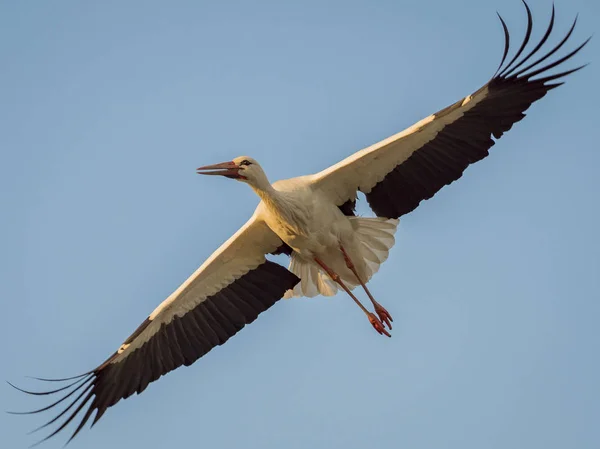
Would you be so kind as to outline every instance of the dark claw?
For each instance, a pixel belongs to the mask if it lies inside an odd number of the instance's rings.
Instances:
[[[393,322],[393,319],[389,313],[385,308],[378,304],[375,306],[375,310],[381,321],[386,324],[391,331],[392,327],[391,322]]]
[[[388,333],[383,324],[374,314],[370,313],[369,313],[368,317],[371,324],[378,333],[382,335],[387,335],[385,336],[391,337],[391,334]]]

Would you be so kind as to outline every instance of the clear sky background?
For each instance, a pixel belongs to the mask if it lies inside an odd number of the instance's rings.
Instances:
[[[142,320],[250,216],[258,201],[250,189],[234,181],[196,176],[195,167],[248,154],[260,161],[272,180],[316,172],[359,149],[399,131],[479,88],[494,72],[502,54],[503,36],[495,11],[503,13],[518,42],[526,25],[523,7],[518,0],[392,1],[109,1],[0,1],[1,282],[0,377],[32,389],[38,386],[24,375],[63,377],[90,370],[112,353]],[[463,178],[401,220],[395,251],[369,286],[395,318],[392,340],[377,335],[348,297],[284,300],[227,343],[189,367],[174,372],[109,411],[92,431],[86,430],[70,446],[76,448],[366,448],[590,448],[600,448],[600,245],[598,120],[600,49],[597,36],[570,67],[587,62],[592,64],[530,109],[529,116],[501,139],[488,158],[468,169]],[[581,20],[571,47],[600,29],[600,3],[595,0],[557,0],[556,43],[579,11]],[[38,439],[25,433],[51,417],[1,415],[1,448],[24,448]],[[0,385],[0,403],[3,410],[28,410],[48,404]],[[549,19],[551,0],[531,0],[539,39]],[[49,448],[63,447],[65,435],[45,444]]]

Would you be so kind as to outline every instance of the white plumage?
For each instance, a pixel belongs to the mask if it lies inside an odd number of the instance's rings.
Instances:
[[[556,73],[547,72],[573,57],[588,41],[558,59],[550,59],[571,37],[575,23],[557,46],[540,56],[554,25],[554,7],[549,25],[540,41],[528,50],[533,20],[527,4],[528,26],[522,43],[508,63],[509,35],[505,22],[500,18],[505,33],[505,50],[497,73],[477,91],[395,135],[356,153],[317,174],[271,183],[258,163],[250,157],[240,157],[228,162],[199,168],[199,173],[223,175],[249,184],[262,200],[251,219],[160,305],[146,319],[104,363],[82,375],[54,381],[74,381],[68,385],[48,392],[26,392],[37,396],[65,392],[58,401],[33,413],[50,410],[68,399],[65,410],[45,425],[61,422],[48,438],[61,431],[82,412],[82,417],[71,438],[79,432],[96,411],[92,425],[113,405],[135,393],[141,393],[151,382],[182,365],[189,365],[215,347],[222,344],[283,297],[333,295],[341,288],[358,304],[378,333],[389,335],[391,316],[371,295],[366,284],[387,258],[392,247],[399,217],[414,210],[422,200],[430,198],[444,186],[459,178],[469,165],[484,158],[497,139],[525,116],[524,112],[550,90],[562,84],[559,80],[582,67]],[[354,210],[358,192],[362,192],[376,217],[355,217]],[[353,293],[359,284],[372,302],[376,315],[363,306]],[[289,270],[269,260],[266,255],[283,253],[291,257]]]

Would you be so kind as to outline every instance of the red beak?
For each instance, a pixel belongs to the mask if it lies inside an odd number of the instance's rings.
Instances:
[[[197,168],[197,174],[210,175],[221,175],[226,177],[235,179],[244,177],[239,174],[240,167],[232,161],[216,164],[204,166]]]

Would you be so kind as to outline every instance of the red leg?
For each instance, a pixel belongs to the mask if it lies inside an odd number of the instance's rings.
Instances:
[[[347,266],[353,273],[356,277],[370,299],[380,320],[388,326],[391,331],[392,328],[391,322],[393,322],[393,319],[387,310],[376,301],[365,284],[360,278],[353,263],[344,248],[340,244],[340,248],[344,256],[345,261]]]
[[[364,306],[355,296],[342,281],[338,274],[336,273],[323,262],[319,258],[315,257],[314,259],[316,263],[320,265],[323,270],[330,276],[332,280],[340,285],[344,290],[355,302],[367,316],[371,324],[379,334],[385,335],[391,338],[391,336],[385,329],[385,327],[381,321],[372,313],[367,310]]]

